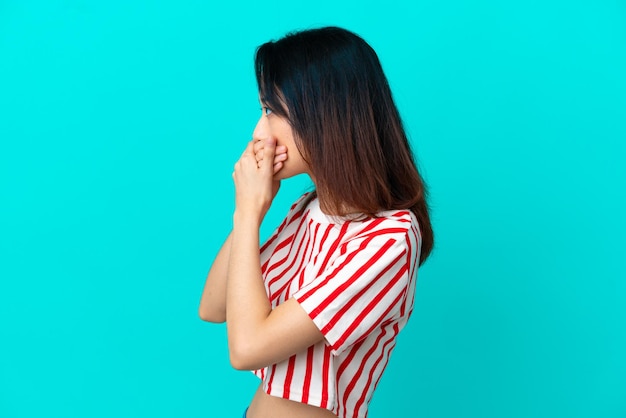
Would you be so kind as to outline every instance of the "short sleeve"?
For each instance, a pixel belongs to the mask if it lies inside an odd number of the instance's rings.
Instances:
[[[323,334],[333,353],[337,355],[355,343],[366,337],[384,322],[398,318],[405,298],[409,281],[409,272],[412,271],[410,248],[406,233],[394,233],[355,238],[344,244],[339,256],[310,282],[306,284],[293,295]]]

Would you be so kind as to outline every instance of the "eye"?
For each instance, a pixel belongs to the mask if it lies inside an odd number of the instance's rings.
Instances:
[[[260,109],[262,109],[262,111],[266,116],[271,114],[273,112],[272,109],[267,106],[264,106]]]

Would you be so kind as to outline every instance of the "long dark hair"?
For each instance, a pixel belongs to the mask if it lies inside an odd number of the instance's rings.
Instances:
[[[278,115],[287,118],[291,124],[298,149],[309,166],[316,185],[316,193],[324,210],[335,215],[346,215],[346,209],[358,211],[371,216],[383,210],[409,209],[416,215],[422,235],[420,264],[425,261],[432,249],[434,239],[426,198],[426,188],[416,166],[405,131],[386,78],[376,53],[360,36],[341,28],[327,27],[290,33],[281,39],[263,44],[256,50],[255,69],[261,100]]]

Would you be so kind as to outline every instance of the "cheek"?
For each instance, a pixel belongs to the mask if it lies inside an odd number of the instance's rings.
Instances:
[[[288,156],[291,157],[295,155],[293,154],[298,154],[299,156],[299,152],[295,144],[291,138],[282,136],[284,137],[278,137],[277,140],[277,145],[285,146],[286,147]]]

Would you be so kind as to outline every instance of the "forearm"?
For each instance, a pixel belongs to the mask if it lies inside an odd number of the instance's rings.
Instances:
[[[231,362],[235,363],[240,359],[246,358],[253,349],[250,345],[255,343],[257,339],[254,334],[262,328],[263,322],[271,312],[271,307],[262,278],[259,250],[259,222],[253,217],[245,217],[235,213],[228,272],[226,299],[227,327],[229,347],[231,354]]]
[[[299,304],[293,299],[285,302],[273,309],[266,292],[261,270],[259,238],[259,227],[272,202],[280,183],[273,179],[273,170],[280,169],[282,162],[273,166],[277,142],[272,138],[267,138],[262,154],[263,159],[259,160],[251,141],[234,168],[233,176],[236,192],[236,208],[233,218],[234,222],[227,276],[226,291],[226,314],[228,345],[231,363],[237,369],[253,370],[278,362],[322,339],[322,335]]]
[[[226,286],[229,263],[232,238],[232,231],[228,236],[218,253],[211,267],[207,276],[199,307],[199,315],[201,319],[210,322],[224,322],[226,319]]]

